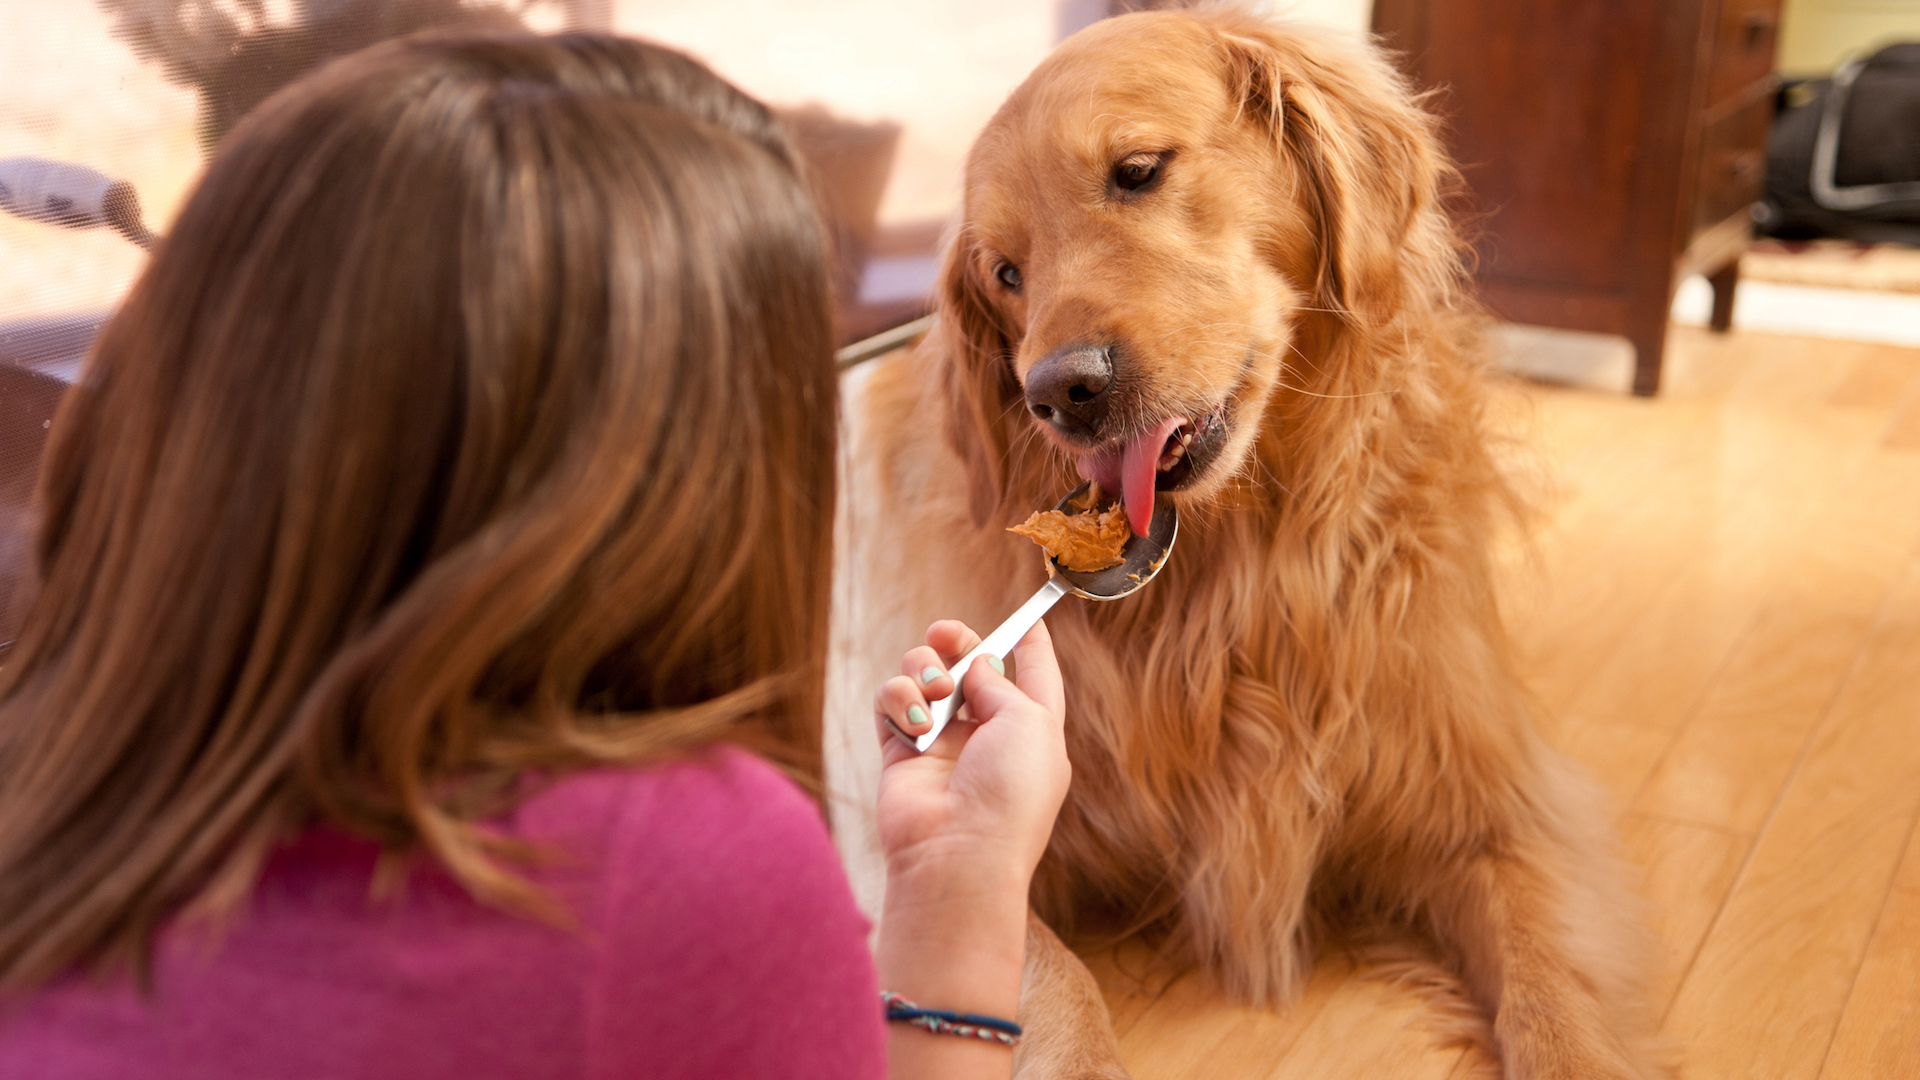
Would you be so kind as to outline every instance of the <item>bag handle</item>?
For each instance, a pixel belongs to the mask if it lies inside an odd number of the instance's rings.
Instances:
[[[1835,183],[1840,127],[1853,82],[1869,63],[1865,60],[1855,60],[1842,67],[1834,76],[1826,98],[1815,141],[1810,173],[1810,189],[1815,202],[1826,209],[1838,211],[1854,211],[1871,208],[1885,203],[1920,200],[1920,181],[1914,181],[1841,187]]]

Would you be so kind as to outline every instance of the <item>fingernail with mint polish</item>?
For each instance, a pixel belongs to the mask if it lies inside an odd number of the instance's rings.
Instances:
[[[912,705],[907,711],[906,717],[908,725],[916,728],[928,724],[928,716],[924,709],[918,705]]]
[[[945,675],[945,671],[938,667],[929,664],[920,672],[919,681],[923,686],[928,685]]]
[[[1005,669],[1002,660],[996,656],[988,655],[985,659],[988,664],[999,674],[1003,677],[1005,676]]]

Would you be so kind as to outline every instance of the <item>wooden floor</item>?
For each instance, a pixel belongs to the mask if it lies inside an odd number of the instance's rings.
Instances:
[[[1625,850],[1639,866],[1666,954],[1659,1003],[1688,1080],[1920,1078],[1920,598],[1920,349],[1748,334],[1674,329],[1663,396],[1651,401],[1516,384],[1498,411],[1549,513],[1537,536],[1508,552],[1511,618],[1553,740],[1590,767],[1617,795]],[[1418,998],[1340,959],[1323,960],[1302,999],[1279,1013],[1230,1007],[1191,980],[1165,982],[1112,955],[1088,957],[1105,984],[1128,1065],[1138,1078],[1464,1078],[1488,1071],[1478,1051],[1438,1047]]]

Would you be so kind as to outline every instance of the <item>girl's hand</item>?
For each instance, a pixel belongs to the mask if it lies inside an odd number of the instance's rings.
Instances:
[[[876,696],[876,724],[884,759],[877,806],[879,834],[887,865],[887,890],[875,949],[880,985],[923,1005],[1013,1019],[1018,1013],[1030,883],[1067,790],[1070,772],[1064,744],[1064,704],[1060,675],[1045,623],[1037,623],[1012,653],[1018,681],[1010,681],[991,663],[975,662],[965,677],[965,712],[948,725],[926,754],[917,753],[888,728],[883,715],[908,732],[923,733],[928,727],[927,703],[953,692],[948,666],[979,643],[979,637],[959,622],[945,621],[929,627],[926,646],[907,652],[901,675],[882,685]],[[889,1037],[890,1075],[924,1078],[1007,1076],[1013,1056],[1005,1047],[893,1025]]]
[[[1012,651],[1017,680],[1011,681],[987,657],[973,664],[966,675],[966,705],[926,754],[917,753],[886,726],[886,716],[905,733],[920,734],[928,728],[928,703],[951,695],[954,683],[946,669],[981,641],[973,631],[958,621],[941,621],[928,628],[926,645],[905,653],[901,674],[882,685],[876,695],[876,730],[883,743],[883,767],[877,808],[880,838],[890,875],[940,867],[967,873],[1013,874],[1026,881],[1043,853],[1071,777],[1064,742],[1064,701],[1060,673],[1044,621],[1036,624]]]

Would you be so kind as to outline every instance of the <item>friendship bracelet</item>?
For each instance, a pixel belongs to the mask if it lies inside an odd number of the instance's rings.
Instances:
[[[935,1034],[949,1034],[997,1042],[1010,1047],[1019,1044],[1023,1029],[1017,1023],[999,1018],[943,1010],[922,1008],[899,994],[883,991],[880,995],[887,1021],[908,1023]]]

